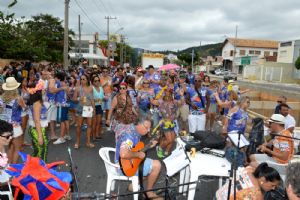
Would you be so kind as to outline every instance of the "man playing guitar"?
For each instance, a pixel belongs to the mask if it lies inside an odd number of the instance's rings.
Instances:
[[[145,158],[145,153],[141,151],[135,152],[131,151],[131,149],[135,147],[139,142],[141,137],[142,136],[146,135],[150,130],[151,126],[151,122],[147,120],[142,120],[142,121],[138,123],[135,127],[135,129],[130,132],[126,132],[124,133],[117,139],[116,144],[116,149],[115,160],[118,164],[120,159],[135,159],[133,158],[145,159],[143,167],[143,176],[146,177],[147,182],[147,186],[144,190],[149,190],[153,189],[153,187],[159,175],[161,167],[161,163],[157,160],[153,160],[149,158]],[[147,192],[147,195],[149,199],[154,199],[158,200],[163,198],[159,198],[154,192]],[[120,174],[122,174],[123,176],[123,174],[120,170]]]

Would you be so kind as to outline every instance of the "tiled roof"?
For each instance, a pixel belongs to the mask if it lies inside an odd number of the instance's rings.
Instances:
[[[236,45],[238,47],[244,47],[261,48],[266,48],[277,49],[278,47],[279,41],[263,40],[245,39],[243,39],[227,38],[224,43],[224,46],[227,41],[234,45]]]

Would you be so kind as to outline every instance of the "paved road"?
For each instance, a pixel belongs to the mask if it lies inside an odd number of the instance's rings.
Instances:
[[[274,95],[284,95],[288,97],[289,98],[296,99],[300,99],[300,85],[298,84],[289,84],[272,82],[262,81],[253,81],[245,79],[238,78],[238,81],[237,81],[240,86],[245,87],[251,89],[255,91],[261,91],[271,93]],[[223,76],[219,76],[213,75],[210,74],[211,78],[214,79],[219,80],[223,80]]]
[[[68,146],[70,146],[74,161],[77,166],[77,171],[79,179],[79,186],[81,192],[92,192],[105,193],[106,185],[106,170],[103,162],[98,153],[98,152],[101,147],[114,147],[114,135],[110,132],[106,131],[104,135],[102,140],[95,142],[96,148],[92,149],[85,147],[85,132],[82,132],[81,145],[80,149],[76,150],[73,148],[75,140],[74,141],[75,133],[75,128],[72,126],[71,131],[72,141],[59,145],[53,145],[52,142],[49,146],[48,162],[59,161],[63,160],[69,163],[69,155],[67,151]],[[216,189],[217,181],[211,181],[207,182],[201,182],[201,189],[199,183],[196,194],[195,199],[199,199],[200,195],[202,199],[212,199]],[[121,182],[117,182],[116,187],[114,193],[122,194],[127,193],[127,187],[128,183]],[[163,187],[165,183],[165,169],[163,168],[160,175],[158,182],[155,187]],[[175,177],[171,178],[170,183],[172,185],[177,185],[179,176],[178,173]],[[155,150],[151,150],[148,154],[149,157],[157,159],[155,154]],[[187,199],[184,196],[177,194],[175,199]],[[31,153],[32,149],[27,147],[25,150],[27,153]],[[61,170],[70,169],[65,166],[61,166]],[[132,199],[132,197],[122,197],[121,200],[126,199]],[[30,141],[30,139],[27,135],[25,140]],[[58,128],[57,131],[58,134]]]

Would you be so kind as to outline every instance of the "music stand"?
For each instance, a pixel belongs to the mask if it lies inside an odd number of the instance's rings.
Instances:
[[[234,200],[236,200],[236,180],[237,162],[237,158],[238,158],[237,154],[240,148],[241,136],[243,133],[240,131],[233,131],[229,133],[228,132],[228,137],[230,138],[236,149],[234,152],[234,157],[232,162],[231,165],[230,173],[229,178],[229,183],[227,195],[227,200],[231,199],[230,198],[232,183],[232,178],[233,178],[234,196]],[[233,140],[233,136],[232,138],[229,134],[238,134],[238,136],[237,141]],[[249,145],[249,141],[244,141],[244,136],[243,138],[243,142],[247,145],[246,143],[248,142],[248,146]]]
[[[69,146],[67,150],[68,151],[70,162],[71,173],[74,178],[72,182],[72,186],[75,192],[75,190],[77,190],[76,195],[77,193],[76,197],[73,198],[78,199],[80,199],[80,191],[78,182],[77,173],[77,166],[75,166],[73,160],[72,156],[71,149]]]
[[[166,167],[167,173],[166,172],[165,183],[165,199],[171,199],[171,196],[168,189],[169,185],[169,177],[171,177],[181,170],[189,165],[190,161],[190,160],[186,152],[185,151],[184,147],[180,144],[180,147],[178,147],[171,153],[172,154],[163,160],[163,161]]]

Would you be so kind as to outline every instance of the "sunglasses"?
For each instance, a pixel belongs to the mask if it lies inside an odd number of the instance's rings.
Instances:
[[[128,88],[126,87],[122,87],[121,85],[120,90],[126,90]]]
[[[82,79],[82,78],[79,80],[85,80],[87,79]]]
[[[278,101],[276,102],[281,104],[282,102],[283,101]]]
[[[195,82],[201,82],[201,80],[195,80]]]
[[[1,136],[0,137],[8,139],[13,136],[12,135],[11,133],[11,135]]]

